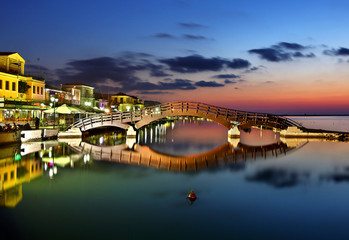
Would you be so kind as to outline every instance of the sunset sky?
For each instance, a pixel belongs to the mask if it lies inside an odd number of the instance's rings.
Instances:
[[[349,114],[349,2],[344,0],[291,1],[257,0],[236,1],[232,0],[151,0],[69,1],[65,0],[55,1],[30,1],[21,0],[1,2],[1,14],[2,24],[0,42],[2,52],[12,51],[17,52],[27,61],[25,73],[36,73],[39,69],[45,76],[48,84],[57,86],[61,83],[78,82],[96,87],[95,92],[109,93],[124,92],[144,99],[164,102],[182,100],[198,101],[214,105],[244,110],[285,114]]]

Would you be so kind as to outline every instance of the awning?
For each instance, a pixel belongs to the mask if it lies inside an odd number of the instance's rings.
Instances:
[[[76,107],[65,105],[67,104],[64,104],[58,107],[43,111],[45,113],[54,113],[54,112],[58,114],[80,114],[85,113],[87,112],[83,110]]]

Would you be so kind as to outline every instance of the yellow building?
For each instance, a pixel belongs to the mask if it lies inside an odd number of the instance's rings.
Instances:
[[[36,117],[41,117],[41,111],[45,108],[42,103],[45,101],[45,81],[42,79],[36,79],[30,76],[26,76],[24,73],[25,65],[25,61],[17,52],[0,52],[0,122],[15,122],[13,121],[25,122]],[[22,87],[26,85],[30,87]]]
[[[144,108],[144,101],[134,96],[131,96],[121,92],[111,96],[111,107],[112,109],[116,109],[119,111],[132,111],[139,110],[143,108]]]

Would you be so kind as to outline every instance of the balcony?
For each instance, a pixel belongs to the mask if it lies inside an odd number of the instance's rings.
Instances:
[[[44,77],[40,76],[38,76],[30,74],[26,74],[22,75],[19,71],[20,70],[15,71],[17,70],[11,70],[11,68],[8,72],[6,69],[2,68],[0,68],[0,72],[1,72],[13,75],[27,77],[31,77],[36,80],[41,80],[41,81],[45,80]]]

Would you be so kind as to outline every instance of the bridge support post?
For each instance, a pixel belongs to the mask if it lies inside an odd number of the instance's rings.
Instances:
[[[240,131],[237,126],[235,126],[229,130],[228,133],[228,137],[231,138],[239,138],[240,136]]]
[[[126,132],[127,137],[136,137],[137,132],[136,132],[132,126],[130,126],[127,130],[127,134]]]

